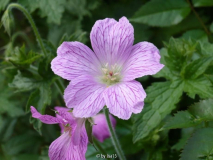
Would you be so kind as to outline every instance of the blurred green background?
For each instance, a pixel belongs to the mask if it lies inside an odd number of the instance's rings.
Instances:
[[[89,36],[92,27],[97,20],[107,18],[113,18],[117,20],[125,15],[130,21],[134,28],[135,36],[135,40],[134,44],[143,41],[148,41],[154,43],[161,51],[161,56],[165,55],[172,59],[161,61],[167,66],[162,72],[153,77],[147,76],[137,79],[147,91],[148,95],[148,99],[143,112],[126,121],[117,119],[117,123],[116,130],[123,149],[128,160],[178,160],[184,146],[191,135],[194,132],[195,128],[168,130],[159,130],[171,116],[178,111],[185,110],[194,103],[202,99],[213,97],[211,82],[202,81],[203,86],[200,86],[200,90],[189,87],[180,91],[180,94],[175,95],[169,92],[165,94],[178,97],[176,99],[168,98],[169,102],[166,105],[159,120],[154,112],[151,116],[153,119],[149,121],[146,119],[149,106],[152,102],[159,101],[159,106],[155,107],[154,111],[163,106],[157,96],[164,93],[155,93],[155,85],[152,86],[153,82],[158,82],[163,85],[157,88],[160,89],[171,84],[169,83],[175,81],[175,76],[180,77],[179,70],[177,71],[170,66],[169,61],[177,66],[187,64],[199,58],[203,58],[201,54],[212,56],[213,49],[212,45],[213,19],[213,0],[207,0],[94,0],[0,0],[0,14],[2,18],[2,26],[0,30],[0,128],[0,160],[48,160],[48,147],[52,141],[56,139],[60,134],[60,130],[58,125],[45,125],[36,120],[31,118],[29,108],[32,104],[41,112],[47,114],[54,115],[52,109],[56,106],[65,106],[63,99],[63,94],[58,87],[59,86],[63,89],[67,86],[68,82],[53,74],[50,68],[50,62],[56,55],[56,48],[64,41],[80,41],[91,47]],[[25,7],[32,17],[42,38],[47,53],[45,56],[38,44],[34,32],[26,16],[16,7],[12,10],[6,10],[9,3],[17,3]],[[108,154],[116,154],[109,138],[104,143],[100,144]],[[88,160],[95,160],[98,153],[92,145],[88,145],[88,150],[86,156]],[[193,55],[181,60],[181,56],[172,57],[173,51],[179,53],[189,55],[193,53]],[[212,62],[209,62],[205,69],[212,74]],[[204,71],[196,77],[203,76]],[[169,39],[172,37],[180,39]],[[163,95],[160,99],[164,99]],[[150,86],[154,87],[149,89]],[[188,158],[182,158],[184,160]]]

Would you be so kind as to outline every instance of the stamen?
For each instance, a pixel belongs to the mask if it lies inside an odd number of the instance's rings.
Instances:
[[[120,76],[120,70],[121,70],[120,66],[119,66],[115,63],[114,65],[110,65],[110,67],[108,63],[104,64],[102,67],[104,68],[101,68],[102,72],[102,76],[101,79],[103,82],[103,83],[107,84],[107,86],[114,84],[119,82],[121,77]]]
[[[104,74],[108,74],[107,73],[108,70],[106,68],[102,68],[102,72],[103,70]]]
[[[116,77],[110,79],[113,81],[116,80]]]

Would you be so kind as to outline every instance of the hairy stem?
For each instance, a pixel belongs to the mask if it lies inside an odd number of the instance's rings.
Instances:
[[[45,56],[47,56],[47,53],[44,47],[44,45],[42,41],[41,37],[35,24],[31,16],[27,10],[22,6],[20,4],[14,3],[12,3],[8,5],[7,9],[8,11],[12,9],[13,8],[15,8],[23,12],[24,14],[27,18],[32,27],[37,40]]]
[[[116,134],[114,130],[109,116],[109,112],[108,108],[105,108],[104,111],[108,126],[110,131],[111,137],[112,142],[114,146],[120,160],[126,160],[126,159],[122,150]]]

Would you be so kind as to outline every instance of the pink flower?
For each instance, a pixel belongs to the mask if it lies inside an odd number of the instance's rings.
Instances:
[[[94,125],[93,125],[92,129],[92,133],[96,139],[100,141],[101,142],[102,142],[106,139],[110,137],[110,133],[109,131],[107,122],[104,114],[97,114],[96,116],[92,117]],[[116,119],[111,115],[110,114],[110,119],[114,128],[115,128],[116,124]],[[55,107],[55,109],[60,109],[60,108],[67,112],[70,110],[70,109],[62,107]],[[59,125],[61,129],[61,133],[64,133],[64,125],[59,123]],[[56,117],[62,117],[58,114],[56,114]]]
[[[47,115],[41,115],[32,105],[31,107],[32,117],[39,119],[44,123],[49,124],[55,124],[59,123],[62,127],[63,125],[63,131],[64,131],[62,135],[54,141],[51,144],[49,148],[49,156],[50,160],[85,160],[85,154],[87,149],[88,139],[84,124],[85,120],[84,118],[74,118],[70,112],[67,112],[67,109],[62,107],[55,107],[55,108],[58,113],[56,117],[54,117]]]
[[[97,114],[97,115],[93,117],[94,124],[92,130],[92,132],[95,138],[99,140],[101,142],[103,142],[105,139],[110,137],[110,134],[107,122],[104,114]],[[110,114],[110,119],[114,128],[115,128],[116,122],[115,118],[111,115]]]
[[[133,79],[144,76],[155,74],[162,69],[164,65],[160,64],[160,57],[159,50],[151,43],[147,42],[143,42],[133,45],[134,39],[134,30],[132,26],[129,22],[126,17],[122,17],[118,23],[116,20],[107,18],[103,20],[98,20],[93,27],[90,36],[93,51],[85,45],[79,42],[63,42],[59,47],[57,51],[57,56],[51,63],[51,65],[53,72],[63,78],[71,81],[65,91],[64,96],[67,108],[74,108],[73,113],[76,117],[91,117],[95,115],[106,105],[109,109],[110,113],[122,119],[129,119],[132,113],[140,113],[143,107],[146,94],[141,84]]]

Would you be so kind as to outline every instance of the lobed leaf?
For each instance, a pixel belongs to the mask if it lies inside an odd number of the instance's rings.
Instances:
[[[18,2],[28,8],[29,8],[30,12],[32,12],[36,10],[36,9],[40,9],[41,12],[40,13],[41,17],[47,17],[47,22],[49,23],[53,23],[60,24],[61,22],[62,15],[65,9],[64,10],[66,2],[65,0],[55,1],[54,0],[54,4],[52,0],[32,0],[34,1],[28,0],[18,0]]]
[[[197,78],[205,72],[208,67],[213,61],[213,55],[212,57],[208,56],[210,57],[203,57],[196,60],[195,60],[187,65],[185,67],[182,71],[181,75],[182,75],[184,79],[195,79]]]
[[[135,115],[132,117],[133,123],[133,142],[136,142],[146,137],[152,130],[158,126],[158,125],[165,117],[168,114],[175,108],[175,104],[178,103],[179,100],[182,94],[183,89],[183,85],[182,82],[178,81],[173,81],[175,82],[163,82],[155,83],[146,90],[147,96],[145,100],[146,103],[144,108],[140,114]]]
[[[196,119],[194,116],[187,111],[181,111],[177,112],[169,121],[169,122],[166,123],[163,128],[168,129],[184,128],[192,127],[197,125],[201,123],[201,120]]]
[[[213,128],[204,128],[197,130],[189,140],[185,147],[184,148],[182,153],[181,156],[180,160],[195,160],[208,159],[212,159],[213,149],[213,138],[212,134],[213,132]]]

